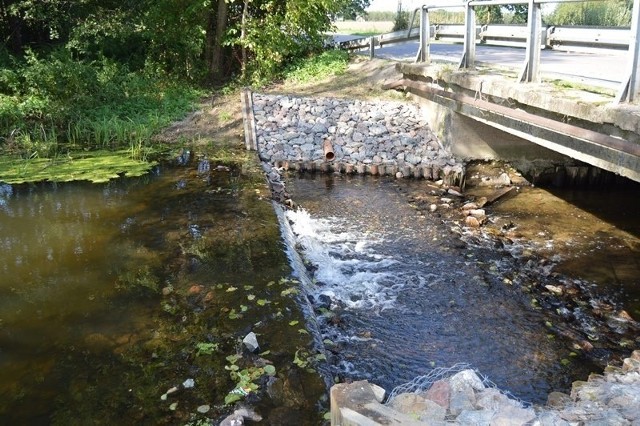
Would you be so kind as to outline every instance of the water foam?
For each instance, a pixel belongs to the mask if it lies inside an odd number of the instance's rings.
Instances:
[[[313,218],[304,208],[286,213],[296,240],[296,246],[306,261],[311,264],[314,270],[313,275],[317,285],[311,290],[314,295],[325,295],[349,309],[373,309],[379,311],[393,307],[401,286],[390,269],[399,262],[391,257],[380,254],[376,249],[384,240],[359,231],[336,217],[319,219]]]

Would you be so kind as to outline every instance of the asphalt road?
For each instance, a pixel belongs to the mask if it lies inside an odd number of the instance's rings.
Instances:
[[[627,51],[605,50],[597,52],[584,53],[578,52],[568,52],[544,49],[541,53],[541,60],[540,67],[543,78],[567,80],[617,90],[620,86],[627,68]],[[514,69],[520,71],[523,67],[525,56],[525,48],[478,45],[476,49],[476,62],[482,65],[495,65]],[[419,42],[415,40],[386,46],[375,50],[376,57],[400,61],[414,61],[419,47]],[[432,61],[439,62],[443,61],[458,63],[462,55],[463,44],[441,43],[431,43],[431,55]],[[336,40],[341,41],[360,37],[335,35]],[[362,50],[358,54],[369,55],[368,50]]]

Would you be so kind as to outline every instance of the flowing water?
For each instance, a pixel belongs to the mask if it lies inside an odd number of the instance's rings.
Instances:
[[[621,306],[637,316],[638,229],[631,219],[623,230],[611,225],[590,226],[606,213],[588,214],[557,201],[549,204],[552,210],[533,219],[530,210],[552,199],[533,190],[526,198],[508,200],[494,208],[495,225],[521,223],[518,238],[496,240],[482,233],[468,233],[447,215],[425,215],[410,205],[408,194],[428,191],[425,182],[328,175],[290,177],[287,187],[304,210],[275,210],[265,193],[261,173],[245,173],[238,165],[209,163],[184,156],[175,164],[163,165],[148,176],[98,185],[81,183],[0,186],[0,421],[5,424],[205,424],[218,421],[230,412],[224,398],[241,399],[258,410],[266,424],[318,424],[326,403],[325,370],[339,380],[368,379],[388,389],[438,368],[465,361],[521,399],[540,403],[551,390],[567,390],[572,380],[581,379],[638,346],[637,333],[624,318],[597,317],[593,309],[617,312]],[[582,292],[562,301],[539,292],[549,283]],[[603,246],[622,247],[618,252],[606,251],[606,268],[584,260],[586,254]],[[243,352],[241,341],[251,330],[258,335],[260,355]],[[561,221],[555,229],[548,222],[569,214],[584,216],[582,232],[571,231],[574,221]],[[592,294],[594,280],[586,263],[610,285]],[[238,386],[250,394],[238,397]],[[593,247],[575,242],[588,239]],[[312,313],[304,296],[312,300]]]
[[[449,367],[456,363],[469,363],[503,389],[526,401],[541,403],[552,390],[567,391],[572,381],[586,378],[589,372],[601,370],[605,363],[619,361],[619,355],[639,345],[637,328],[607,324],[590,311],[590,305],[606,303],[589,292],[591,282],[552,271],[556,264],[537,254],[557,255],[550,245],[553,217],[541,215],[531,220],[547,238],[534,241],[521,238],[507,246],[504,241],[460,227],[454,215],[426,215],[411,207],[406,194],[427,193],[430,189],[425,182],[329,175],[317,178],[291,177],[287,188],[302,208],[288,213],[287,218],[314,282],[310,292],[321,326],[327,349],[332,353],[333,372],[340,379],[367,379],[389,390],[437,367]],[[515,205],[499,207],[500,220],[510,222],[525,217],[523,204],[533,210],[540,209],[541,192],[535,192],[512,199]],[[580,289],[580,300],[563,301],[549,296],[544,286],[561,283]],[[619,309],[624,301],[613,294],[613,300],[607,298],[606,306]],[[639,257],[637,250],[627,250],[630,263],[637,265]],[[570,220],[557,224],[566,234],[572,234]],[[637,275],[630,278],[628,289],[637,289],[639,284]],[[555,204],[556,214],[561,216],[571,210]],[[544,201],[554,200],[553,195],[546,193]],[[565,265],[563,273],[570,273],[572,267]]]

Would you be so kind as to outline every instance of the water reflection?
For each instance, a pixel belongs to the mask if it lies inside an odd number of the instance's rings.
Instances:
[[[310,352],[311,337],[288,324],[305,322],[295,298],[280,295],[287,288],[289,271],[271,202],[256,195],[255,176],[242,174],[235,165],[205,165],[184,152],[175,166],[166,166],[143,178],[112,181],[102,185],[78,183],[0,186],[0,416],[1,424],[73,424],[79,422],[117,424],[125,418],[133,424],[181,424],[225,415],[224,399],[236,384],[224,368],[228,356],[236,354],[238,341],[252,328],[259,334],[260,346],[274,353],[266,358],[275,366],[278,376],[286,378],[296,351]],[[303,371],[306,397],[294,409],[306,419],[302,424],[314,424],[324,384],[316,373]],[[290,409],[267,399],[259,402],[261,416],[291,416]],[[191,378],[197,384],[190,392],[178,392],[165,402],[159,398],[165,391]],[[219,349],[206,356],[197,356],[197,344],[207,343]],[[208,403],[212,408],[206,415],[195,412],[197,407]],[[237,363],[249,367],[249,360],[240,359]]]
[[[47,409],[42,406],[41,401],[54,398],[60,386],[49,375],[63,353],[77,349],[84,344],[85,337],[95,333],[109,335],[130,332],[135,322],[144,323],[144,309],[128,310],[131,305],[126,300],[114,305],[116,273],[119,264],[118,249],[110,244],[116,239],[122,218],[121,208],[128,190],[121,181],[104,185],[102,192],[89,184],[42,184],[11,187],[4,185],[0,191],[0,248],[2,252],[0,263],[0,391],[2,398],[0,413],[5,414],[17,399],[28,398],[34,416],[46,415]],[[14,407],[15,413],[20,418],[22,408]],[[33,383],[41,383],[36,391],[32,387]]]

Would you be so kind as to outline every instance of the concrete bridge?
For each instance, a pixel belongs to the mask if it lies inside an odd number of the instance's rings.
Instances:
[[[428,12],[436,6],[426,6],[419,10],[421,16],[420,41],[413,44],[415,63],[399,62],[397,66],[403,77],[386,88],[404,90],[425,106],[433,129],[462,159],[501,159],[523,164],[534,160],[563,161],[569,158],[640,182],[640,108],[637,104],[640,94],[640,43],[640,0],[635,0],[627,50],[614,49],[606,53],[589,54],[543,50],[540,5],[548,0],[501,0],[473,1],[464,2],[467,20],[462,48],[456,47],[461,54],[456,65],[439,57],[443,47],[432,43]],[[503,47],[489,54],[478,45],[474,7],[489,4],[529,4],[529,20],[525,33],[525,49]],[[576,168],[584,179],[596,179],[599,172],[592,167]],[[386,54],[393,56],[393,51],[407,53],[407,43],[386,47]],[[513,65],[520,65],[518,70],[513,70]]]
[[[567,164],[565,156],[640,182],[640,107],[628,104],[613,104],[611,98],[577,89],[560,88],[551,84],[537,83],[518,84],[503,73],[451,69],[445,65],[432,65],[399,63],[397,67],[403,78],[387,87],[405,90],[425,107],[431,127],[460,159],[500,159],[510,161],[523,171],[534,167],[537,160]],[[578,173],[593,175],[582,177],[596,179],[597,170],[584,167]]]

